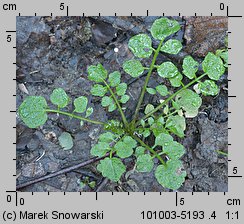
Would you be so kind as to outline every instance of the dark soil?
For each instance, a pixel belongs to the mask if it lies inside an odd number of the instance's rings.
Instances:
[[[79,17],[17,17],[17,108],[28,95],[43,95],[49,103],[49,97],[53,89],[59,87],[63,88],[72,99],[81,95],[87,96],[89,100],[89,105],[95,109],[91,119],[105,121],[115,117],[119,117],[117,112],[109,113],[100,105],[100,99],[91,97],[90,92],[91,83],[87,78],[87,66],[101,62],[108,71],[121,70],[123,80],[129,84],[128,94],[132,97],[126,105],[126,118],[131,119],[145,76],[139,79],[134,79],[124,73],[121,69],[122,62],[133,57],[127,46],[128,41],[131,36],[143,32],[149,33],[149,29],[156,17],[91,17],[87,18]],[[203,102],[199,115],[193,119],[187,119],[186,138],[177,140],[185,146],[187,152],[183,158],[184,167],[187,172],[187,177],[185,183],[178,191],[228,191],[228,157],[218,154],[216,150],[227,152],[228,138],[228,89],[227,74],[217,83],[221,89],[218,97],[204,97]],[[96,143],[97,137],[102,131],[100,126],[87,123],[81,127],[79,121],[62,116],[52,114],[44,126],[36,129],[29,129],[17,118],[17,184],[25,182],[92,158],[90,151],[91,146]],[[134,157],[125,160],[127,171],[119,183],[114,183],[104,179],[96,169],[96,163],[85,167],[35,184],[22,189],[22,191],[142,191],[169,191],[158,184],[153,173],[139,173],[134,170]],[[166,60],[171,60],[180,66],[184,56],[188,54],[193,55],[196,60],[201,61],[208,51],[214,51],[219,48],[223,48],[227,29],[227,17],[173,17],[181,23],[182,28],[175,38],[183,41],[184,47],[180,55],[174,56],[161,54],[158,58],[159,63]],[[70,150],[63,150],[56,139],[65,131],[72,135],[74,142],[74,147]],[[145,95],[145,103],[157,104],[159,99],[155,96]],[[154,86],[163,80],[153,73],[149,86]],[[87,183],[95,181],[94,188],[87,185],[81,186],[81,182]],[[114,52],[115,47],[119,49],[118,53]],[[145,65],[151,62],[146,60]],[[67,109],[72,110],[72,105]]]

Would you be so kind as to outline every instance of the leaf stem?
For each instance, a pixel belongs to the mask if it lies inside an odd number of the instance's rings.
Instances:
[[[122,120],[126,128],[128,127],[128,122],[122,109],[120,103],[119,103],[117,98],[112,90],[108,84],[105,80],[103,80],[104,84],[105,84],[109,91],[117,106],[122,118]]]
[[[228,153],[224,152],[220,150],[216,150],[217,153],[225,156],[228,156]]]
[[[154,54],[154,56],[151,64],[147,75],[145,81],[144,85],[142,89],[140,97],[136,108],[135,113],[133,117],[132,124],[133,127],[135,123],[135,122],[137,118],[137,116],[139,112],[141,105],[143,101],[147,86],[151,75],[153,70],[155,67],[155,65],[156,59],[160,51],[163,41],[164,40],[161,40]]]
[[[53,113],[57,113],[61,114],[74,118],[85,121],[89,122],[94,124],[105,125],[106,123],[98,121],[93,120],[86,118],[76,115],[66,112],[58,110],[48,109],[46,109],[46,112]]]
[[[166,166],[166,164],[162,158],[160,157],[156,151],[146,144],[138,137],[134,135],[132,135],[130,136],[136,140],[136,141],[140,143],[140,145],[144,147],[148,150],[159,159],[160,162],[165,166]]]
[[[177,95],[181,92],[186,89],[192,85],[196,82],[197,82],[205,76],[208,74],[205,73],[203,74],[189,83],[173,94],[171,95],[164,101],[160,104],[153,110],[147,114],[142,118],[143,120],[149,117],[162,108],[162,106],[166,104],[171,100]],[[135,124],[137,125],[140,123],[138,122]]]

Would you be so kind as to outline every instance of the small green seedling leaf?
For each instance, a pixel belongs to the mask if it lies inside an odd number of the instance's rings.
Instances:
[[[102,98],[101,105],[104,107],[106,107],[112,104],[113,102],[113,101],[112,97],[105,96]]]
[[[145,109],[144,113],[147,114],[154,110],[154,106],[151,104],[147,104],[146,108]]]
[[[177,111],[181,109],[181,107],[176,101],[172,100],[172,104],[173,108],[175,108]]]
[[[111,149],[109,145],[109,143],[105,142],[99,142],[91,148],[91,155],[95,156],[102,157],[108,152],[111,150]]]
[[[221,57],[223,60],[225,64],[223,65],[226,67],[228,67],[228,50],[223,49],[221,50],[217,50],[216,52],[216,56]]]
[[[142,133],[143,137],[146,138],[149,136],[150,136],[151,133],[149,129],[145,129]]]
[[[91,90],[91,94],[95,96],[98,96],[103,97],[107,92],[107,87],[104,86],[99,84],[95,84],[92,88]]]
[[[179,72],[178,73],[175,77],[169,79],[170,82],[173,87],[177,87],[181,86],[181,81],[183,78],[182,74]]]
[[[181,116],[177,115],[173,116],[172,116],[168,118],[166,122],[166,126],[165,127],[169,129],[172,132],[178,136],[182,138],[183,136],[184,138],[184,132],[186,128],[185,118]]]
[[[82,119],[80,122],[80,127],[82,127],[84,125],[84,121]]]
[[[162,96],[167,96],[168,94],[168,90],[166,86],[164,85],[159,85],[156,87],[156,91]]]
[[[68,150],[72,148],[73,146],[73,140],[71,135],[69,134],[71,133],[63,132],[59,137],[58,139],[59,141],[60,146],[65,150]]]
[[[157,137],[156,135],[155,144],[154,146],[166,146],[173,142],[173,137],[171,135],[164,133],[160,133]]]
[[[92,181],[88,183],[89,187],[93,189],[95,188],[96,184],[96,182],[94,181]]]
[[[220,77],[224,74],[225,70],[225,68],[222,60],[211,52],[209,52],[202,63],[202,67],[204,72],[207,73],[208,77],[213,80],[219,80]]]
[[[112,112],[117,109],[117,107],[114,101],[109,105],[108,110],[108,112]]]
[[[120,83],[116,88],[116,92],[118,96],[122,96],[125,95],[127,88],[127,84],[125,83]]]
[[[120,141],[116,143],[114,147],[116,150],[116,154],[121,158],[126,158],[130,157],[133,153],[133,149],[132,148],[127,146],[127,144],[123,143],[125,142]]]
[[[66,93],[62,88],[57,88],[56,90],[55,88],[50,96],[50,99],[53,104],[58,106],[59,108],[63,108],[67,106],[69,101],[69,98]]]
[[[82,113],[85,112],[85,111],[87,107],[88,101],[87,97],[83,96],[76,98],[74,101],[75,110],[74,111],[78,113]]]
[[[162,40],[174,33],[176,33],[179,29],[180,31],[180,26],[178,22],[174,20],[171,20],[167,18],[162,18],[155,20],[151,28],[151,33],[154,38],[158,40]]]
[[[219,91],[219,87],[216,85],[214,81],[210,80],[206,80],[203,82],[199,83],[198,87],[203,95],[207,96],[211,95],[212,96],[218,95]]]
[[[184,146],[179,143],[175,141],[171,142],[170,144],[163,147],[163,152],[169,156],[169,158],[173,160],[181,158],[185,153],[185,151]]]
[[[189,78],[189,79],[193,79],[194,78],[196,73],[198,70],[199,63],[196,61],[190,56],[186,56],[183,61],[183,66],[182,64],[183,70],[183,74]]]
[[[182,49],[182,45],[180,41],[179,40],[171,39],[167,41],[166,41],[162,47],[161,47],[160,51],[170,54],[178,54],[181,49]]]
[[[36,128],[44,124],[47,120],[47,114],[45,109],[47,108],[47,103],[44,97],[38,96],[28,96],[21,104],[18,109],[18,113],[20,117],[26,125],[30,128]]]
[[[140,122],[143,128],[144,126],[145,128],[145,120],[141,119]]]
[[[157,71],[159,75],[160,76],[164,78],[172,78],[178,75],[179,72],[176,66],[171,62],[165,62],[161,64],[157,69]]]
[[[144,34],[139,34],[137,35],[136,35],[131,38],[130,39],[128,45],[129,49],[133,52],[134,55],[140,58],[147,58],[151,56],[153,50],[152,49],[152,43],[151,39],[148,35]]]
[[[93,112],[93,108],[91,107],[89,107],[86,111],[86,115],[85,116],[86,118],[90,116]]]
[[[123,104],[127,103],[129,101],[130,97],[129,95],[123,95],[119,101]]]
[[[114,141],[117,137],[118,136],[110,132],[106,132],[102,134],[99,136],[99,141],[102,142],[110,143]]]
[[[146,88],[146,90],[149,94],[153,95],[156,94],[156,90],[153,88]]]
[[[125,62],[124,61],[123,67],[124,71],[129,74],[133,77],[134,77],[134,78],[139,76],[144,72],[144,68],[141,63],[140,61],[136,60],[129,60]]]
[[[151,126],[154,122],[154,118],[153,117],[149,117],[148,120],[148,124]]]
[[[139,155],[136,162],[136,169],[140,172],[149,172],[153,169],[154,163],[152,158],[149,154],[145,154],[143,155]]]
[[[117,107],[113,99],[111,98],[113,97],[104,96],[102,99],[101,105],[104,107],[108,107],[108,111],[111,112],[115,110],[116,110]]]
[[[156,170],[155,173],[156,178],[157,180],[163,187],[168,188],[174,190],[176,190],[181,187],[182,183],[185,181],[186,173],[185,171],[181,172],[182,164],[180,160],[169,160],[166,164],[166,166],[162,165],[159,165]]]
[[[128,147],[135,148],[137,146],[137,142],[131,137],[130,136],[126,136],[123,138],[123,142],[126,144],[127,144]]]
[[[88,67],[87,72],[88,70],[88,79],[92,81],[99,82],[104,82],[102,81],[106,80],[108,72],[107,71],[100,63],[98,64],[97,65],[97,66],[92,65]]]
[[[135,148],[137,144],[137,143],[132,137],[128,136],[125,137],[120,141],[116,143],[114,147],[116,150],[116,154],[121,158],[125,158],[130,157],[133,153],[133,148]]]
[[[194,117],[198,114],[198,110],[202,103],[202,100],[200,96],[191,90],[187,89],[182,91],[176,96],[176,102],[185,112],[185,116],[190,118]]]
[[[141,155],[144,155],[145,149],[144,147],[140,146],[138,146],[135,150],[135,156],[137,157]]]
[[[106,177],[111,180],[114,181],[119,181],[122,175],[126,170],[125,166],[119,158],[106,158],[102,160],[101,160],[98,166],[97,167],[98,171],[100,171],[104,177]]]
[[[121,77],[121,74],[117,71],[114,72],[110,74],[109,75],[109,79],[108,79],[110,83],[110,86],[113,87],[117,87],[115,86],[119,85]]]

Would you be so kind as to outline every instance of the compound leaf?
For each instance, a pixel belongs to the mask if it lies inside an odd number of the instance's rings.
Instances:
[[[213,80],[219,80],[219,79],[223,73],[224,75],[225,69],[223,62],[220,57],[219,57],[215,55],[211,52],[209,52],[202,63],[202,67],[204,72],[207,73],[208,77]]]
[[[87,70],[88,72],[88,79],[92,81],[99,82],[103,82],[103,80],[106,80],[108,72],[107,71],[100,63],[98,64],[96,65],[98,66],[93,65],[89,66]]]
[[[179,71],[178,74],[174,77],[169,79],[170,82],[173,87],[177,87],[181,86],[181,81],[183,78],[183,77]]]
[[[168,95],[168,90],[166,86],[164,85],[159,85],[156,87],[156,91],[162,96],[164,96]]]
[[[130,38],[128,45],[129,49],[133,52],[134,55],[140,58],[147,58],[151,55],[153,50],[152,49],[152,43],[151,39],[148,35],[144,34],[139,34]]]
[[[124,71],[129,74],[133,77],[135,78],[136,77],[140,76],[144,71],[144,69],[140,61],[136,60],[132,59],[134,60],[129,60],[125,62],[124,61],[123,67]]]
[[[171,39],[167,41],[166,41],[162,47],[161,47],[160,51],[170,54],[178,54],[181,49],[182,49],[182,45],[180,41],[179,40]]]
[[[115,86],[119,85],[121,77],[121,74],[117,71],[114,72],[110,74],[109,75],[109,79],[108,79],[110,83],[110,86],[113,87],[117,87]]]
[[[130,96],[128,95],[123,95],[119,101],[124,104],[127,103],[130,98]]]
[[[146,88],[147,92],[152,95],[156,94],[156,90],[153,88]]]
[[[186,128],[185,118],[181,116],[177,115],[173,116],[172,116],[168,118],[166,122],[166,126],[165,127],[167,128],[175,134],[180,137],[184,137],[184,131]]]
[[[164,39],[168,36],[180,30],[180,26],[178,22],[174,20],[171,20],[167,18],[159,18],[161,19],[156,19],[153,24],[151,28],[151,33],[154,38],[158,40],[162,40]]]
[[[172,78],[176,76],[179,72],[176,66],[171,62],[165,62],[161,64],[157,69],[157,71],[159,75],[160,76],[164,78]]]
[[[79,97],[74,100],[75,112],[80,113],[86,112],[85,111],[87,107],[88,101],[87,97],[83,96]]]
[[[149,172],[153,169],[154,163],[152,158],[149,154],[145,154],[143,155],[139,155],[136,162],[136,167],[139,172]]]
[[[59,139],[59,143],[64,150],[68,150],[72,148],[73,146],[73,140],[71,135],[69,134],[71,133],[64,132],[59,136],[58,141]]]
[[[169,158],[173,160],[181,158],[184,155],[185,151],[184,146],[179,143],[175,141],[171,142],[170,144],[163,147],[163,152],[169,156]]]
[[[92,147],[90,153],[91,151],[91,155],[95,156],[102,157],[108,152],[111,150],[110,145],[109,147],[109,143],[105,142],[98,142],[97,144]]]
[[[127,84],[125,83],[120,83],[116,88],[116,92],[118,96],[121,96],[125,94],[127,89]]]
[[[99,84],[95,84],[92,88],[91,90],[91,94],[95,96],[98,96],[103,97],[107,92],[107,87],[104,86]]]
[[[219,92],[219,88],[215,83],[214,81],[210,80],[204,80],[206,81],[202,82],[198,85],[198,87],[203,95],[208,96],[210,95],[213,96],[217,95]]]
[[[50,99],[52,103],[56,105],[60,108],[63,108],[68,105],[69,99],[69,98],[66,93],[62,88],[57,88],[56,90],[55,88],[50,96]]]
[[[191,90],[187,89],[182,91],[176,96],[176,102],[185,112],[185,116],[190,118],[194,117],[198,114],[198,110],[202,103],[202,100],[200,96]]]
[[[183,70],[184,71],[182,71],[184,75],[188,77],[189,79],[193,79],[195,75],[195,74],[198,70],[199,63],[196,61],[190,56],[186,56],[183,61],[183,66],[182,64]]]
[[[102,160],[101,160],[98,166],[97,167],[98,171],[100,171],[104,177],[106,177],[111,180],[114,181],[119,181],[119,180],[124,172],[126,171],[126,167],[125,166],[119,158],[106,158]]]
[[[30,128],[35,128],[44,124],[47,120],[47,114],[45,109],[47,108],[47,103],[44,97],[38,96],[28,96],[21,104],[18,109],[18,113],[23,122]]]
[[[166,166],[162,165],[159,165],[156,170],[155,172],[155,176],[157,180],[163,187],[168,188],[173,190],[177,190],[182,184],[185,181],[186,173],[185,171],[181,172],[182,164],[180,160],[169,160],[166,164]]]

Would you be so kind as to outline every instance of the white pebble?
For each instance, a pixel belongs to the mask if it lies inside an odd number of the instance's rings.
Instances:
[[[120,50],[118,48],[114,48],[114,52],[116,53]]]

